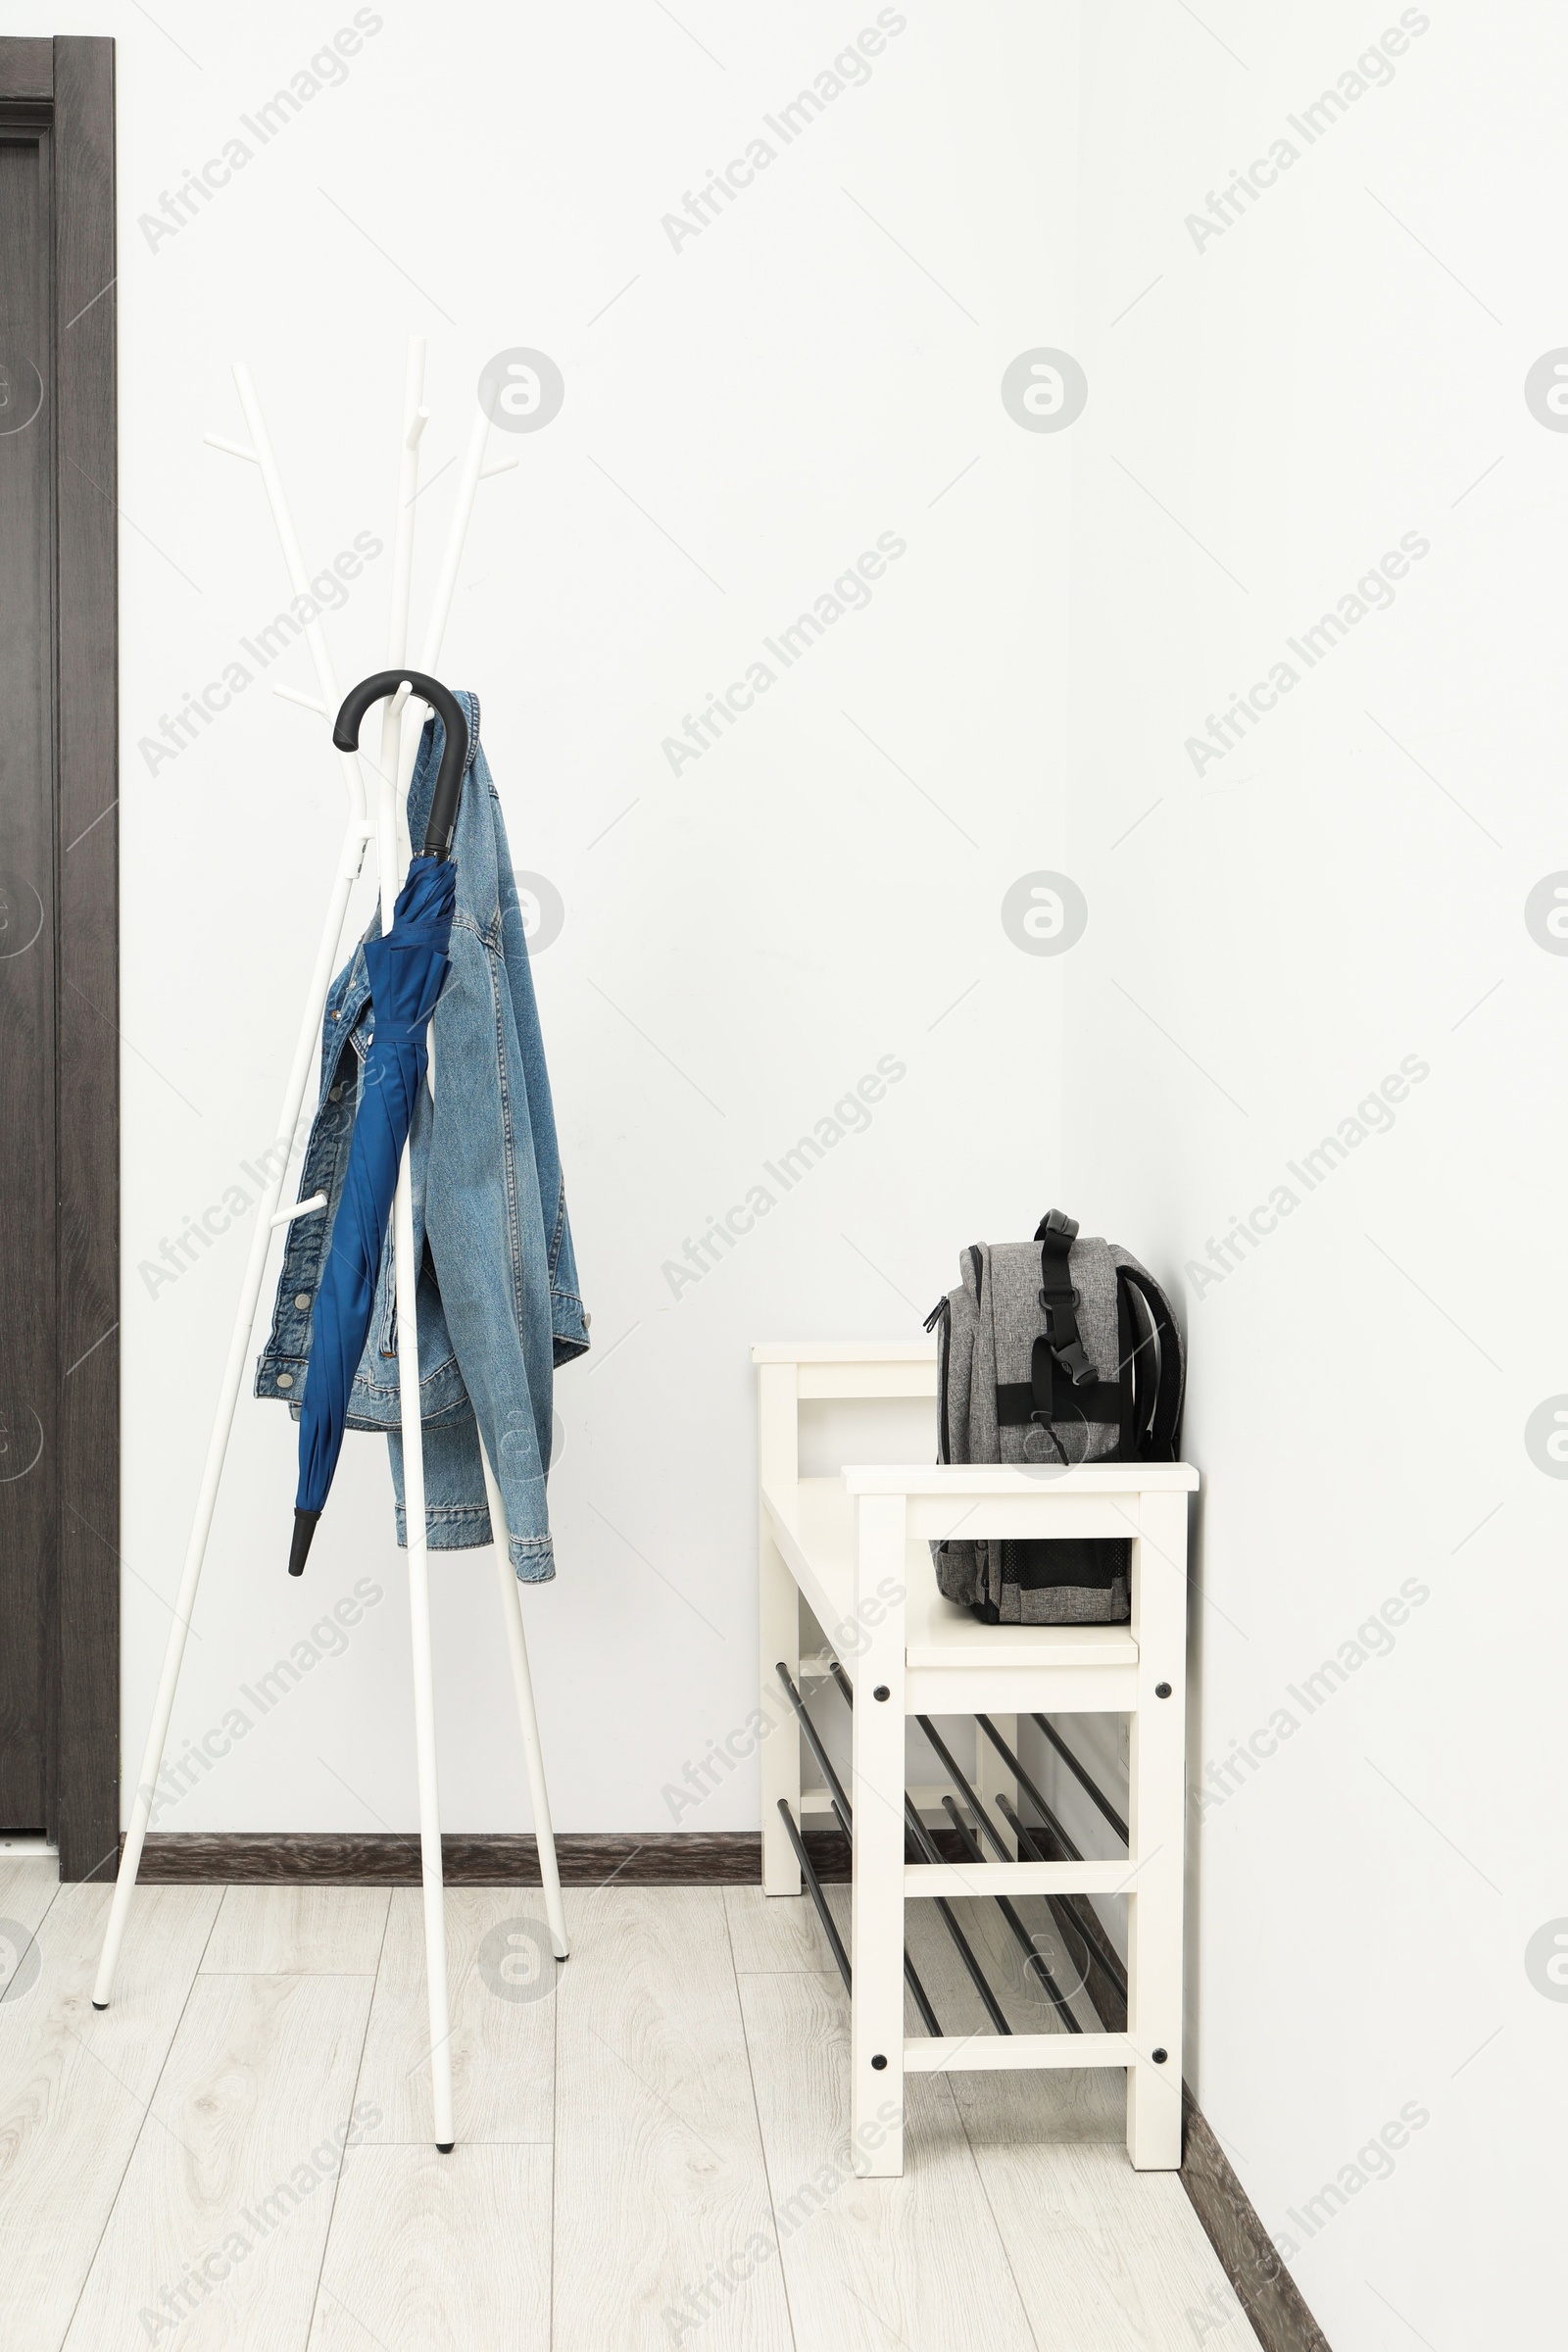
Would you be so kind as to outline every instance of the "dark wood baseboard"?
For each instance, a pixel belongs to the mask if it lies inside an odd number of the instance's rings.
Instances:
[[[419,1843],[416,1835],[219,1834],[151,1834],[145,1840],[138,1879],[141,1884],[420,1884]],[[751,1833],[559,1835],[555,1844],[564,1885],[755,1885],[760,1882],[760,1838]],[[442,1838],[444,1880],[448,1885],[538,1885],[541,1880],[533,1836],[471,1836],[448,1833]],[[823,1883],[848,1883],[851,1877],[849,1844],[837,1831],[807,1831],[805,1842]],[[937,1832],[938,1846],[950,1839],[955,1862],[964,1857],[953,1833]],[[107,1858],[94,1875],[109,1880],[118,1856]]]
[[[419,1840],[416,1835],[151,1835],[145,1840],[138,1883],[277,1884],[298,1883],[416,1886],[420,1881]],[[760,1883],[760,1837],[745,1833],[645,1835],[558,1835],[556,1842],[561,1879],[568,1885],[735,1885]],[[445,1835],[442,1839],[444,1883],[459,1886],[537,1885],[541,1882],[534,1837]]]
[[[150,1835],[144,1846],[139,1880],[149,1884],[366,1884],[412,1886],[419,1884],[419,1843],[414,1835]],[[1182,2183],[1265,2352],[1331,2352],[1207,2122],[1187,2091]],[[758,1885],[760,1878],[760,1837],[751,1833],[559,1835],[556,1845],[563,1883],[579,1886]],[[536,1842],[531,1836],[443,1836],[444,1881],[453,1886],[539,1885]],[[1126,1981],[1092,1954],[1086,1989],[1107,2030],[1122,2031],[1126,2020]],[[807,1848],[823,1883],[844,1884],[851,1878],[849,1844],[838,1832],[807,1831]],[[1060,1905],[1069,1928],[1077,1923],[1083,1898],[1067,1896]],[[936,1832],[940,1848],[952,1839],[954,1860],[963,1858],[952,1832]],[[1043,1851],[1054,1847],[1049,1831],[1035,1830]]]
[[[1184,2085],[1184,2159],[1180,2177],[1193,2207],[1265,2352],[1332,2352],[1326,2340],[1205,2119]]]

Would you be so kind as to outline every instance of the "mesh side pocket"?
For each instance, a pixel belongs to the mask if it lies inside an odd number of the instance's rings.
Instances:
[[[1130,1618],[1130,1539],[1081,1539],[1003,1541],[973,1547],[990,1553],[990,1576],[974,1580],[989,1587],[987,1597],[969,1599],[974,1614],[984,1623],[1041,1625],[1087,1623],[1127,1623]]]

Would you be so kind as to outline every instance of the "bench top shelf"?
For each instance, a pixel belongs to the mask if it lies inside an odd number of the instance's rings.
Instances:
[[[913,1341],[857,1342],[848,1341],[757,1343],[751,1349],[753,1364],[927,1363],[936,1366],[936,1346],[931,1339]]]
[[[849,1494],[898,1494],[941,1497],[986,1495],[1030,1497],[1042,1494],[1103,1494],[1197,1491],[1200,1474],[1189,1463],[1093,1463],[1069,1468],[1050,1464],[1019,1466],[976,1464],[845,1466],[841,1474]]]
[[[1139,1646],[1125,1625],[987,1626],[940,1594],[927,1543],[911,1539],[906,1548],[906,1662],[910,1670],[1134,1665]],[[786,1496],[764,1495],[781,1550],[829,1638],[855,1627],[856,1501],[839,1477],[801,1479]]]

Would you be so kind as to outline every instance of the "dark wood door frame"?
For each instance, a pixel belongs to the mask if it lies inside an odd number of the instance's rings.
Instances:
[[[48,1768],[44,1825],[59,1845],[62,1879],[113,1876],[118,1851],[120,1754],[120,1407],[117,454],[115,157],[115,43],[107,38],[0,39],[0,138],[41,137],[46,156],[52,304],[47,349],[32,358],[46,383],[41,420],[53,434],[53,625],[52,629],[54,1085],[54,1429],[39,1471],[48,1477],[53,1539],[47,1563]]]

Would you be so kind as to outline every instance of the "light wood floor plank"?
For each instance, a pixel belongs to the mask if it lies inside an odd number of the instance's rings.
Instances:
[[[721,1888],[566,1890],[573,1950],[557,1990],[557,2057],[555,2352],[668,2352],[673,2340],[702,2345],[702,2352],[789,2352],[791,2336],[779,2265],[770,2257],[773,2228]]]
[[[390,1889],[368,1886],[228,1886],[201,1968],[204,1974],[375,1975],[387,1919]]]
[[[1193,2344],[1212,2340],[1230,2352],[1257,2352],[1257,2341],[1175,2174],[1134,2173],[1124,2148],[1060,2146],[1039,2151],[1016,2145],[977,2147],[976,2160],[1042,2352],[1192,2352]]]
[[[58,1891],[58,1864],[53,1856],[0,1856],[0,2003],[22,1999],[39,1982],[42,1957],[36,1943],[37,1932]]]
[[[559,1974],[548,1960],[538,1889],[452,1889],[448,1896],[460,2148],[444,2159],[428,2145],[422,1927],[416,1891],[147,1888],[137,1895],[112,2011],[93,2014],[89,1994],[109,1890],[59,1886],[52,1857],[0,1861],[0,1912],[24,1960],[0,1999],[0,2344],[13,2352],[105,2352],[165,2339],[185,2352],[336,2352],[456,2346],[469,2352],[633,2352],[681,2342],[702,2352],[1186,2352],[1200,2337],[1254,2352],[1255,2340],[1175,2176],[1134,2174],[1124,2149],[1121,2072],[957,2075],[909,2081],[903,2180],[858,2181],[848,2166],[847,2003],[812,1909],[749,1888],[568,1890],[575,1955]],[[933,1909],[909,1906],[909,1940],[924,1982],[949,2031],[981,2027],[980,2005]],[[972,1902],[959,1914],[1014,2024],[1052,2031],[995,1905]],[[562,2092],[555,2167],[549,2146],[558,2044]],[[829,1895],[847,1936],[849,1889]],[[353,2102],[356,2143],[338,2160]]]
[[[723,1890],[737,1973],[828,1973],[836,1966],[809,1895],[767,1897],[760,1886],[731,1886]]]
[[[58,1891],[58,1861],[53,1855],[0,1855],[0,1916],[18,1919],[33,1933]]]
[[[68,2352],[99,2352],[160,2338],[153,2314],[178,2317],[177,2352],[304,2352],[372,1989],[364,1977],[198,1976],[158,2086],[153,2115],[144,2126],[66,2342]]]
[[[562,1970],[550,1948],[541,1889],[447,1888],[445,1899],[455,2121],[460,2143],[548,2142],[553,2131],[556,1981]],[[372,2142],[429,2142],[432,2136],[422,1901],[416,1889],[396,1889],[393,1895],[361,2077],[360,2096],[373,2100],[384,2120],[365,2136]]]
[[[38,1972],[0,2007],[0,2341],[6,2352],[57,2352],[122,2183],[218,1908],[217,1889],[150,1888],[137,1892],[119,1968],[114,2005],[102,2015],[91,2009],[91,1990],[111,1889],[74,1885],[58,1889],[37,1930]]]
[[[837,1977],[750,1973],[739,1981],[777,2222],[777,2254],[787,2284],[797,2352],[883,2352],[901,2343],[910,2352],[954,2352],[956,2346],[985,2346],[985,2352],[1034,2352],[1034,2345],[974,2162],[945,2082],[927,2076],[906,2081],[905,2177],[895,2180],[858,2180],[849,2167],[849,2007]]]
[[[552,2204],[552,2152],[539,2145],[460,2145],[446,2157],[429,2145],[357,2146],[347,2152],[334,2211],[309,2352],[549,2352]]]

